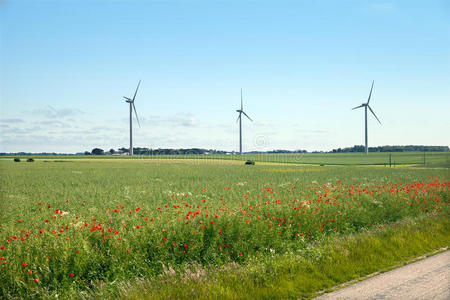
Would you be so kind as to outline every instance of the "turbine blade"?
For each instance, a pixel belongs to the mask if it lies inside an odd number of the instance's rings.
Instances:
[[[370,92],[368,99],[367,104],[369,104],[371,97],[372,92],[374,83],[374,80],[373,80]]]
[[[239,115],[236,121],[237,123],[241,117],[241,113],[239,113]]]
[[[132,100],[134,102],[137,92],[139,88],[141,80],[140,82],[140,79],[136,89],[135,93]]]
[[[135,106],[134,101],[132,103],[135,114],[139,127],[141,127],[140,124],[137,113]]]
[[[380,120],[378,118],[375,114],[373,110],[372,110],[370,106],[368,106],[369,109],[378,121],[381,125],[381,123]]]
[[[127,99],[127,100],[131,101],[133,100],[127,97],[123,96],[123,98]]]
[[[241,110],[243,110],[243,100],[242,91],[242,87],[241,89]]]
[[[249,120],[253,122],[253,121],[243,110],[242,112]]]
[[[352,110],[363,107],[365,105],[362,105],[352,108]]]

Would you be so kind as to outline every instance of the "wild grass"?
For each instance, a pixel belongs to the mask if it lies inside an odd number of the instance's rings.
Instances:
[[[64,297],[106,295],[112,296],[133,295],[122,290],[124,282],[140,279],[153,284],[166,274],[181,276],[187,286],[204,277],[209,268],[227,268],[238,269],[245,266],[251,270],[270,269],[272,256],[323,260],[323,243],[330,239],[373,230],[409,218],[420,218],[424,216],[439,216],[439,220],[447,220],[449,211],[449,183],[448,170],[322,167],[285,166],[201,165],[169,163],[157,164],[143,160],[107,161],[87,160],[68,163],[52,164],[37,160],[32,164],[16,163],[12,161],[0,161],[0,248],[0,270],[0,294],[2,298],[17,297]],[[252,272],[255,282],[267,283],[264,272]],[[285,290],[293,295],[301,291],[286,280]],[[338,273],[335,281],[324,278],[318,286],[327,286],[343,278]],[[238,286],[241,279],[240,273],[229,279]],[[281,265],[291,268],[287,258]],[[288,277],[295,278],[296,266]],[[323,274],[311,267],[319,278]],[[317,289],[316,283],[306,282],[311,286]]]
[[[166,273],[157,278],[150,280],[127,282],[122,288],[118,297],[132,299],[150,298],[155,299],[190,298],[203,299],[305,299],[333,289],[337,285],[381,271],[385,271],[402,265],[422,254],[450,245],[450,238],[449,234],[450,218],[420,217],[415,219],[408,219],[385,226],[352,234],[335,236],[316,241],[313,246],[300,250],[280,255],[267,255],[255,258],[243,265],[231,265],[219,268],[210,268],[202,271],[199,277],[186,280],[186,277],[192,277],[192,271],[181,274]]]

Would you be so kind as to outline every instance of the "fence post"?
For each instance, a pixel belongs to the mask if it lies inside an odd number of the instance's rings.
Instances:
[[[389,167],[391,167],[391,159],[392,155],[390,152],[389,157]]]

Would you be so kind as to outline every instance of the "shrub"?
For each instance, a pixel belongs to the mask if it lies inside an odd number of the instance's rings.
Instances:
[[[29,158],[28,157],[27,162],[34,162],[34,159],[33,158]]]
[[[255,162],[251,160],[247,160],[245,163],[245,165],[255,165]]]
[[[14,158],[14,162],[20,162],[21,161],[20,158]]]

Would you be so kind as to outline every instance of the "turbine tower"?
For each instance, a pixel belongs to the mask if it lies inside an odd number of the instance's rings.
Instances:
[[[130,123],[130,146],[129,155],[133,155],[132,132],[132,114],[133,110],[134,110],[137,122],[140,128],[140,125],[137,113],[134,102],[135,102],[136,95],[139,88],[140,82],[139,80],[136,90],[132,99],[129,98],[124,96],[123,98],[125,98],[127,103],[129,103],[130,107],[129,113]]]
[[[250,121],[254,121],[244,112],[243,107],[242,91],[242,87],[241,89],[241,108],[238,110],[236,110],[239,114],[237,121],[239,121],[239,152],[241,156],[242,154],[242,117],[241,117],[243,113]]]
[[[380,124],[381,124],[380,120],[378,118],[375,114],[371,107],[370,108],[369,103],[371,98],[374,82],[373,80],[367,103],[363,103],[359,106],[353,108],[352,110],[363,107],[365,108],[365,153],[368,154],[368,133],[367,114],[367,110],[368,108],[375,117]]]

